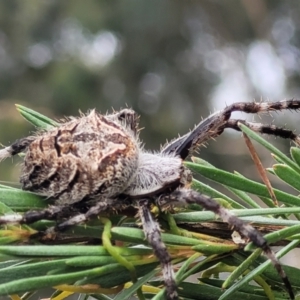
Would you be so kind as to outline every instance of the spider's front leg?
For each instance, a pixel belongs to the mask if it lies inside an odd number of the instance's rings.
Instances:
[[[234,215],[228,210],[223,207],[217,202],[213,199],[207,196],[190,189],[179,189],[170,194],[166,194],[159,199],[159,206],[166,205],[172,203],[177,203],[186,205],[191,204],[197,204],[201,206],[205,209],[211,211],[217,215],[219,215],[223,221],[228,223],[230,227],[237,231],[244,237],[249,240],[253,242],[254,245],[262,249],[267,257],[269,258],[279,274],[282,280],[291,299],[295,298],[291,284],[279,261],[265,239],[262,234],[249,224],[240,219]]]
[[[226,124],[223,129],[229,128],[237,131],[241,131],[240,126],[239,128],[239,123],[243,124],[249,128],[253,131],[261,134],[274,135],[272,136],[279,137],[285,139],[289,139],[296,143],[299,147],[300,145],[300,136],[296,134],[295,133],[294,131],[287,129],[278,127],[274,125],[264,124],[258,123],[248,122],[244,120],[236,119],[230,119]]]
[[[173,270],[171,262],[171,258],[168,252],[166,247],[161,238],[161,234],[159,226],[157,222],[153,218],[151,213],[149,209],[149,204],[147,199],[138,201],[139,213],[142,222],[145,235],[149,243],[152,247],[156,256],[159,260],[161,264],[163,273],[163,277],[165,282],[166,292],[166,298],[169,300],[177,300],[178,298],[177,287]]]
[[[192,131],[179,138],[172,141],[163,147],[161,151],[163,153],[169,154],[173,153],[179,156],[183,159],[187,158],[194,150],[204,143],[211,139],[221,135],[226,128],[230,128],[238,130],[237,122],[243,122],[243,120],[230,120],[232,113],[238,111],[250,114],[256,114],[264,112],[268,112],[286,110],[294,110],[296,111],[300,109],[300,100],[284,100],[276,102],[239,102],[231,104],[224,109],[209,116],[198,124]],[[299,137],[295,136],[292,131],[274,127],[274,126],[263,125],[259,126],[253,126],[249,123],[251,128],[252,126],[255,131],[262,133],[269,134],[285,138],[290,138],[299,144]]]

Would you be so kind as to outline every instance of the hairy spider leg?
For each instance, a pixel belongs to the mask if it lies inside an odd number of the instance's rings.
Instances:
[[[260,232],[250,225],[237,217],[228,210],[223,207],[217,202],[212,198],[190,189],[180,189],[175,191],[168,195],[163,195],[159,200],[159,205],[167,205],[171,203],[178,202],[185,205],[192,204],[197,204],[201,206],[205,209],[211,211],[220,217],[224,222],[228,223],[230,227],[237,231],[244,237],[252,241],[254,245],[263,250],[265,254],[271,261],[281,278],[291,299],[295,298],[292,287],[290,282],[279,261],[267,243],[267,242]]]
[[[4,215],[0,217],[0,224],[16,223],[21,224],[31,224],[35,222],[43,219],[46,220],[51,220],[56,219],[57,215],[61,213],[63,213],[64,207],[51,206],[49,207],[39,211],[30,211],[26,212],[22,215],[20,214]]]
[[[224,125],[224,129],[225,129],[229,128],[237,131],[241,131],[240,126],[239,128],[238,123],[242,123],[255,132],[262,134],[264,134],[273,135],[273,136],[291,140],[300,146],[300,136],[294,133],[294,131],[272,125],[263,124],[259,123],[248,122],[244,120],[238,119],[231,119]]]
[[[30,136],[28,137],[22,138],[17,140],[12,144],[0,150],[0,162],[4,159],[18,154],[26,151],[27,148],[32,142],[35,138],[35,137]]]
[[[283,100],[276,102],[263,102],[259,103],[253,102],[249,103],[243,102],[234,103],[228,106],[224,109],[211,115],[202,121],[189,133],[172,141],[164,147],[162,149],[161,153],[174,153],[184,159],[190,155],[193,150],[210,139],[221,135],[230,119],[232,112],[239,111],[246,113],[257,114],[257,113],[274,111],[289,110],[300,110],[300,100],[291,100]],[[264,133],[276,135],[276,131],[268,132],[266,127]]]
[[[121,204],[115,199],[111,201],[99,201],[94,205],[89,208],[85,213],[77,214],[63,222],[57,224],[56,226],[50,227],[44,232],[38,234],[44,236],[51,233],[52,234],[65,231],[70,227],[84,223],[93,218],[98,216],[101,213],[112,207],[116,210],[125,209],[130,204]],[[57,219],[57,216],[66,218],[70,216],[70,212],[69,207],[63,206],[51,206],[48,208],[46,208],[39,211],[29,211],[24,213],[23,215],[19,214],[6,215],[0,216],[0,224],[16,223],[21,224],[31,224],[37,221],[42,220],[52,220]]]
[[[54,234],[58,232],[62,232],[66,230],[70,227],[84,223],[91,219],[91,218],[96,217],[102,212],[103,212],[113,205],[113,204],[110,203],[105,201],[98,201],[94,206],[90,207],[86,213],[78,214],[61,223],[59,223],[55,226],[48,228],[45,232],[46,236],[48,234]]]
[[[166,296],[167,300],[176,300],[180,298],[178,298],[177,287],[174,272],[172,267],[171,258],[164,243],[161,238],[161,232],[158,224],[153,218],[151,213],[149,209],[149,199],[138,200],[139,214],[142,221],[144,233],[156,256],[159,260],[161,264],[166,291]]]

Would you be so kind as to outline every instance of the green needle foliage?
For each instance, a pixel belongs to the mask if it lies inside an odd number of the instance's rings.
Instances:
[[[8,225],[0,227],[0,298],[4,296],[14,299],[28,299],[36,292],[45,288],[53,287],[53,299],[62,299],[73,293],[91,294],[98,299],[128,299],[134,295],[141,299],[163,299],[163,283],[161,279],[159,263],[146,241],[138,220],[131,214],[121,212],[92,220],[87,224],[75,227],[50,240],[45,239],[41,240],[36,233],[52,225],[50,221],[40,221],[30,225]],[[179,296],[183,299],[247,299],[251,300],[278,299],[287,299],[282,282],[273,266],[261,254],[261,249],[256,249],[251,243],[244,247],[233,242],[228,226],[219,221],[214,214],[194,205],[184,209],[176,209],[172,213],[153,210],[162,227],[162,238],[171,254],[176,271],[176,279],[179,285]],[[226,195],[196,180],[193,181],[193,188],[214,198],[241,218],[250,221],[259,228],[269,229],[265,236],[269,243],[280,244],[283,248],[276,254],[281,257],[299,245],[300,209],[298,193],[300,189],[300,149],[292,147],[290,159],[269,143],[246,127],[241,125],[241,129],[251,138],[270,150],[277,162],[270,171],[295,190],[294,195],[274,189],[275,196],[283,205],[277,208],[271,200],[267,189],[263,184],[252,181],[240,175],[223,171],[198,158],[193,158],[193,162],[186,162],[186,166],[194,172],[220,184],[229,191]],[[22,213],[25,211],[45,208],[49,203],[44,198],[9,186],[0,185],[0,214]],[[39,128],[48,129],[52,126],[57,126],[56,122],[36,112],[19,105],[16,107],[23,117]],[[300,289],[300,269],[286,266],[284,268],[293,286],[295,293]],[[211,230],[209,234],[202,234],[200,225],[204,223],[219,226],[222,230]],[[252,194],[260,197],[269,207],[263,208],[252,199]],[[188,278],[194,274],[198,280],[192,284]],[[226,279],[220,279],[219,274],[224,272],[228,275]],[[225,229],[229,234],[229,238],[224,238],[222,233]]]

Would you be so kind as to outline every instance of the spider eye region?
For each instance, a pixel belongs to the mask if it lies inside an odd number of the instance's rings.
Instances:
[[[125,127],[100,114],[93,110],[88,115],[72,119],[51,130],[39,133],[27,148],[20,179],[23,189],[32,191],[45,196],[55,198],[58,205],[69,205],[85,199],[90,199],[102,197],[112,197],[123,192],[126,188],[134,175],[138,165],[139,154],[138,141],[128,132]]]

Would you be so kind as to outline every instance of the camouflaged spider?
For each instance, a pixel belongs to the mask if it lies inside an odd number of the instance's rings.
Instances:
[[[189,133],[172,141],[163,147],[159,153],[151,153],[144,150],[138,138],[138,118],[134,110],[126,109],[107,115],[101,115],[94,110],[78,118],[71,118],[52,129],[40,132],[36,135],[23,138],[0,151],[0,160],[25,151],[25,156],[20,179],[23,189],[55,199],[55,205],[40,211],[29,211],[22,215],[7,215],[0,217],[0,224],[15,223],[29,224],[42,219],[57,219],[58,223],[55,227],[48,229],[46,233],[60,232],[71,226],[84,222],[102,212],[113,208],[117,210],[125,205],[137,206],[145,235],[155,254],[161,263],[166,290],[166,299],[179,299],[170,256],[162,240],[159,226],[151,214],[149,207],[152,202],[159,206],[169,204],[187,204],[196,203],[218,215],[236,231],[262,249],[279,273],[291,298],[295,298],[290,283],[279,262],[261,234],[250,225],[236,217],[209,197],[187,188],[191,180],[191,175],[182,162],[196,148],[210,139],[219,136],[227,128],[239,130],[238,122],[244,123],[254,131],[292,139],[299,144],[299,138],[291,131],[273,126],[230,119],[232,112],[237,111],[248,113],[255,113],[287,109],[296,110],[300,108],[300,100],[286,100],[272,103],[235,103],[203,120]],[[87,205],[87,210],[64,221],[59,221],[65,210],[81,203]]]

